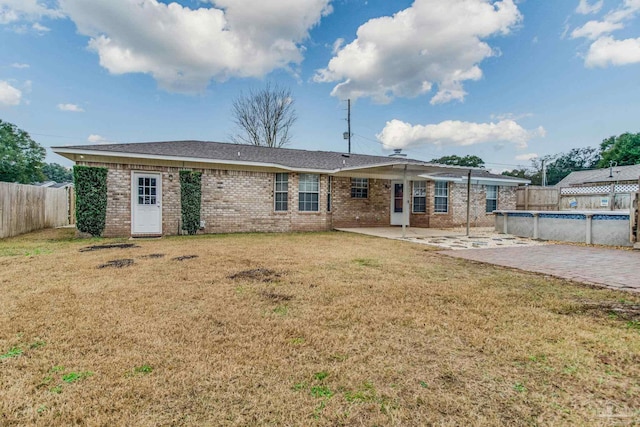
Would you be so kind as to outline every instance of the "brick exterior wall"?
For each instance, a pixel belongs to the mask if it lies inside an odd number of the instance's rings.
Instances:
[[[427,211],[429,214],[429,226],[435,228],[444,228],[465,226],[467,218],[467,183],[449,183],[449,211],[446,213],[436,213],[433,207],[435,187],[435,182],[427,182]],[[489,227],[494,226],[494,218],[493,214],[485,212],[486,206],[486,186],[471,184],[471,202],[470,225],[476,227]],[[498,189],[498,196],[497,209],[515,209],[516,203],[516,187],[510,187],[500,186]]]
[[[301,212],[298,208],[298,193],[299,173],[289,173],[288,211],[276,212],[274,208],[275,173],[265,172],[203,169],[201,219],[206,223],[201,233],[316,231],[323,231],[338,228],[390,226],[391,181],[382,179],[369,179],[368,197],[364,199],[351,198],[351,178],[332,177],[331,212],[327,212],[328,175],[320,175],[319,212]],[[161,173],[162,187],[162,234],[167,235],[180,234],[181,213],[179,167],[174,167],[85,162],[78,162],[78,165],[108,167],[107,184],[108,188],[105,237],[131,236],[131,184],[132,171]],[[426,185],[426,213],[410,213],[410,226],[443,228],[466,225],[466,184],[449,183],[449,211],[445,213],[434,213],[434,182],[428,181]],[[494,222],[493,215],[485,213],[486,190],[484,185],[472,185],[471,226],[492,226]],[[516,209],[516,187],[498,187],[498,209]],[[412,194],[412,184],[408,194]]]
[[[274,208],[275,173],[208,169],[204,169],[202,177],[202,195],[201,218],[206,223],[201,233],[254,232],[318,231],[331,230],[331,213],[327,212],[328,175],[320,175],[319,212],[298,212],[298,174],[289,172],[289,187],[288,212],[276,212]],[[81,165],[107,167],[107,204],[105,237],[126,236],[131,235],[131,171],[152,172],[160,173],[162,182],[162,234],[167,235],[180,234],[181,214],[179,168],[170,167],[84,162],[77,162]]]
[[[332,210],[333,228],[344,228],[389,226],[390,220],[390,181],[379,179],[369,179],[368,197],[365,199],[351,198],[351,179],[342,177],[333,177],[332,182]]]

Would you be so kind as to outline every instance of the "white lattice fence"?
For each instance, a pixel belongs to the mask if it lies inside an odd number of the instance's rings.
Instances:
[[[561,188],[561,195],[576,195],[599,194],[607,194],[611,192],[611,186],[607,185],[601,186],[579,187],[569,187]],[[614,193],[633,193],[637,192],[639,188],[637,184],[619,184],[614,186]]]

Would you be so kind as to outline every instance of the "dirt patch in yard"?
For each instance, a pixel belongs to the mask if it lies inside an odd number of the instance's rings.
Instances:
[[[118,259],[114,260],[111,260],[106,263],[100,265],[96,268],[102,269],[103,268],[122,268],[130,266],[134,264],[134,260],[132,259]]]
[[[270,269],[262,268],[258,268],[254,269],[244,270],[228,276],[228,278],[236,280],[239,279],[246,279],[263,282],[267,283],[275,281],[280,278],[282,274]]]
[[[635,304],[632,302],[626,302],[624,298],[617,301],[594,301],[584,300],[578,301],[566,308],[564,314],[572,314],[576,313],[585,314],[589,314],[598,316],[615,317],[624,320],[636,322],[640,322],[640,304]]]
[[[107,249],[122,249],[137,248],[141,247],[133,243],[113,243],[115,244],[110,244],[94,245],[86,247],[80,249],[79,252],[89,252]]]
[[[272,290],[263,290],[258,293],[263,297],[263,298],[271,301],[278,302],[285,302],[290,301],[293,299],[293,295],[290,295],[276,292]]]
[[[198,258],[198,255],[182,255],[184,256],[180,256],[172,258],[172,260],[177,261],[181,261]]]
[[[165,254],[159,253],[154,253],[150,254],[141,256],[141,258],[146,259],[157,259],[162,258],[166,255]]]

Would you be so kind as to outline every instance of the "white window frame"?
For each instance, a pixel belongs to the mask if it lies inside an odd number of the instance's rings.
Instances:
[[[298,197],[298,210],[301,212],[319,212],[320,208],[319,198],[320,190],[320,175],[316,174],[299,174]],[[311,200],[305,200],[307,195],[312,195]],[[312,196],[315,195],[315,198]]]
[[[351,178],[351,198],[356,199],[367,199],[369,194],[369,183],[368,178]]]
[[[289,179],[289,173],[276,173],[274,181],[274,212],[287,212],[289,209],[288,199]],[[278,195],[282,195],[283,193],[285,196],[284,202],[283,200],[278,200]],[[282,190],[283,183],[285,187],[285,190]],[[278,185],[279,183],[281,185],[280,190]],[[287,180],[282,180],[283,176]],[[282,209],[282,204],[284,204],[284,209]]]
[[[485,212],[488,213],[492,213],[493,211],[498,209],[498,197],[499,187],[496,185],[487,185],[485,186],[486,194],[486,199]],[[495,208],[493,209],[489,210],[489,204],[490,202],[495,203]],[[490,197],[490,187],[493,191],[492,192],[494,197]]]
[[[427,206],[426,199],[426,181],[412,181],[412,213],[426,213]],[[424,210],[418,211],[417,212],[415,208],[416,206],[415,199],[424,199]],[[418,184],[420,188],[416,188],[416,184]]]
[[[446,181],[435,181],[434,188],[434,213],[444,214],[449,213],[449,183]],[[446,210],[440,210],[438,200],[445,199],[445,204]],[[443,188],[445,190],[443,195],[442,191]],[[444,188],[441,187],[444,186]]]

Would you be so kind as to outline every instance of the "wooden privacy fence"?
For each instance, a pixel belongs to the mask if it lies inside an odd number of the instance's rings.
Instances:
[[[638,184],[609,184],[601,185],[567,187],[560,188],[554,187],[527,186],[517,188],[517,199],[516,210],[544,211],[587,210],[625,210],[630,208],[632,200],[638,189]]]
[[[73,224],[74,220],[73,206],[70,202],[73,198],[73,188],[50,188],[12,183],[0,182],[0,238],[9,237],[36,230]]]
[[[559,191],[557,188],[536,186],[527,186],[523,187],[518,187],[516,194],[517,197],[516,210],[536,210],[543,211],[558,210],[559,200]]]

